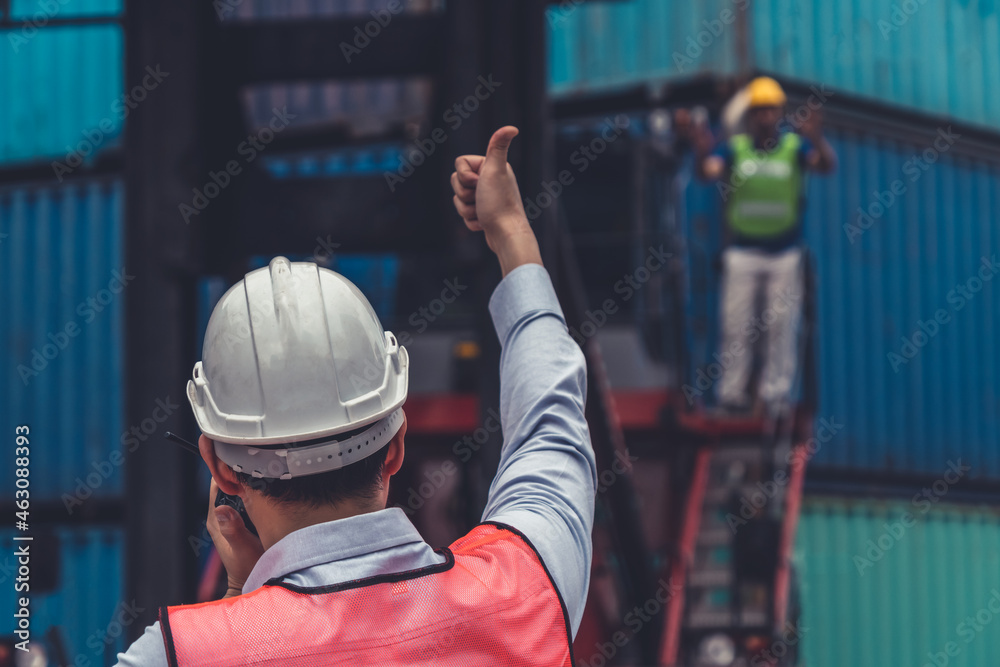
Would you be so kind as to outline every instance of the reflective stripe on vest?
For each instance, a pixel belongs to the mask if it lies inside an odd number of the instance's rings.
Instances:
[[[785,133],[774,151],[760,151],[754,147],[752,138],[744,133],[731,138],[730,143],[733,154],[733,162],[729,185],[733,188],[728,197],[727,220],[730,228],[742,237],[763,239],[780,236],[792,230],[799,222],[799,211],[802,194],[803,180],[799,159],[801,139],[796,133]]]
[[[242,665],[390,665],[463,666],[477,665],[572,666],[570,627],[567,612],[541,560],[526,539],[514,529],[496,524],[482,524],[441,552],[447,557],[446,563],[417,570],[322,587],[306,588],[275,582],[242,596],[202,604],[163,608],[159,617],[170,664],[178,667]]]

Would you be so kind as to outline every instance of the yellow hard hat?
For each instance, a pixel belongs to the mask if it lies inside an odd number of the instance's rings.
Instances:
[[[749,95],[749,108],[769,106],[783,106],[786,102],[786,96],[780,84],[772,78],[768,77],[757,77],[748,84],[747,90]]]

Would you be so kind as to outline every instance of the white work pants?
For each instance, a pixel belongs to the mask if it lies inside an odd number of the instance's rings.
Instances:
[[[718,398],[721,405],[748,405],[747,385],[752,366],[754,347],[758,338],[765,339],[766,357],[763,364],[757,396],[766,404],[775,405],[787,402],[795,376],[797,355],[797,335],[802,306],[803,286],[801,271],[802,250],[797,246],[775,253],[751,248],[732,247],[724,250],[720,318],[720,357],[727,362],[718,387]],[[756,312],[757,296],[760,288],[764,289],[763,310]]]

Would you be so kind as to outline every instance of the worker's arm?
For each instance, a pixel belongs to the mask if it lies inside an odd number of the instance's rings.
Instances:
[[[579,346],[571,339],[549,276],[542,266],[537,244],[522,207],[516,180],[506,161],[506,148],[516,131],[504,127],[494,136],[486,157],[459,157],[452,180],[456,192],[455,205],[471,229],[482,229],[492,250],[498,255],[505,276],[490,299],[490,309],[502,347],[500,370],[500,413],[504,438],[498,472],[492,484],[483,519],[506,524],[524,533],[538,551],[566,605],[574,635],[580,623],[586,600],[591,565],[596,466],[584,412],[586,389],[586,364]]]
[[[726,169],[726,160],[721,156],[713,153],[715,141],[709,128],[703,124],[696,122],[691,113],[686,109],[679,109],[674,116],[675,132],[692,147],[695,156],[694,165],[695,174],[697,178],[710,181],[718,180],[724,177]]]
[[[809,140],[811,145],[805,157],[806,166],[812,171],[819,173],[830,173],[835,170],[837,161],[835,152],[823,134],[822,129],[822,115],[820,111],[816,110],[801,124],[800,133]]]

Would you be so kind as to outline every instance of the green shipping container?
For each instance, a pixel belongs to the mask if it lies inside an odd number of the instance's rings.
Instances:
[[[802,664],[811,667],[883,667],[887,665],[969,667],[995,665],[1000,654],[1000,509],[945,504],[947,492],[934,502],[918,495],[911,501],[851,500],[808,497],[803,504],[795,555],[800,585],[802,609],[800,629]]]

